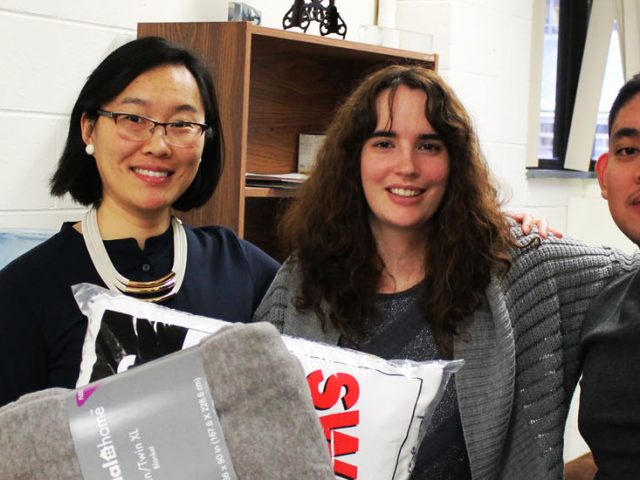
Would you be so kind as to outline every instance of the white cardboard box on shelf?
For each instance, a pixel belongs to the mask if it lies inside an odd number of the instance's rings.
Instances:
[[[305,133],[299,134],[298,151],[298,172],[309,175],[315,164],[316,157],[320,147],[324,141],[325,135],[320,133]]]

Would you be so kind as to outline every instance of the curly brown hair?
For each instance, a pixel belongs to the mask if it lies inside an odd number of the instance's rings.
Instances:
[[[339,108],[328,130],[313,173],[281,219],[279,231],[283,244],[294,253],[302,273],[301,297],[297,299],[297,309],[314,309],[325,328],[328,320],[348,339],[363,333],[374,310],[376,289],[384,267],[369,225],[369,212],[360,177],[360,159],[363,145],[375,129],[377,122],[376,100],[383,91],[390,89],[391,99],[400,85],[425,91],[427,98],[425,112],[426,118],[445,143],[449,155],[450,171],[445,194],[438,209],[429,221],[424,238],[426,283],[419,300],[442,353],[451,354],[453,334],[461,333],[460,322],[477,308],[493,271],[506,270],[510,263],[509,249],[513,244],[507,221],[501,212],[497,192],[491,180],[470,118],[454,93],[434,71],[418,66],[391,65],[369,75]],[[329,319],[321,307],[323,301],[329,305]]]

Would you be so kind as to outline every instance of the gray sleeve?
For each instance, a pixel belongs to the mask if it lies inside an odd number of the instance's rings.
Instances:
[[[517,334],[518,341],[527,347],[523,350],[530,351],[535,350],[535,344],[540,341],[540,331],[554,330],[553,324],[559,325],[561,336],[560,351],[557,352],[564,368],[565,389],[568,395],[572,393],[579,377],[578,346],[582,325],[587,311],[599,292],[614,279],[640,265],[640,254],[629,255],[608,247],[593,247],[571,237],[541,241],[539,246],[532,246],[521,249],[514,256],[511,269],[503,280],[507,296],[508,307],[514,318],[520,318],[528,327]]]
[[[286,321],[293,315],[292,311],[296,308],[292,305],[293,296],[292,292],[299,292],[299,280],[295,270],[295,265],[293,260],[290,258],[282,265],[253,315],[252,322],[266,321],[274,325],[280,333],[284,332]]]
[[[322,326],[318,317],[313,310],[298,311],[293,302],[300,294],[301,276],[295,260],[290,257],[282,266],[253,316],[252,322],[264,321],[272,324],[282,333],[286,335],[336,345],[340,337],[340,332],[331,325]],[[325,303],[323,307],[325,312],[330,311]]]

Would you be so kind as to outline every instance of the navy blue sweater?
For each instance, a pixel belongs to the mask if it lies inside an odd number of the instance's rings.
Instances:
[[[78,376],[87,319],[78,309],[70,288],[75,283],[87,282],[104,286],[89,257],[82,235],[75,230],[71,223],[65,223],[57,234],[9,264],[0,273],[0,406],[16,399],[23,394],[51,387],[74,388]],[[222,227],[187,228],[188,255],[185,279],[178,295],[161,304],[170,308],[233,322],[248,322],[280,266],[277,262],[253,245],[239,238],[229,229]],[[147,240],[144,250],[140,250],[134,238],[104,241],[112,262],[120,273],[131,280],[150,281],[169,273],[173,263],[173,235],[170,227],[164,234]]]

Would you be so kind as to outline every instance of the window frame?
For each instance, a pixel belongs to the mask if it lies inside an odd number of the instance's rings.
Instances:
[[[595,163],[592,153],[598,127],[598,109],[614,23],[618,14],[615,2],[596,0],[582,0],[580,13],[583,23],[572,28],[576,36],[584,35],[583,46],[573,38],[572,47],[568,53],[559,46],[558,61],[558,69],[557,84],[561,82],[565,72],[571,69],[569,86],[562,89],[556,86],[556,106],[560,101],[565,106],[562,112],[555,111],[554,117],[554,151],[560,151],[560,155],[551,159],[539,157],[541,91],[547,9],[547,1],[534,1],[532,23],[532,65],[529,122],[529,131],[527,153],[527,164],[528,174],[536,170],[550,170],[583,172],[592,170]],[[558,0],[561,10],[566,16],[559,19],[559,30],[567,23],[567,3],[575,8],[576,0]],[[562,133],[561,125],[556,125],[560,116],[566,133]],[[585,142],[584,138],[593,138],[592,142]],[[579,16],[572,12],[570,7],[568,15]],[[572,58],[567,61],[567,53]],[[556,134],[560,130],[560,137]]]

